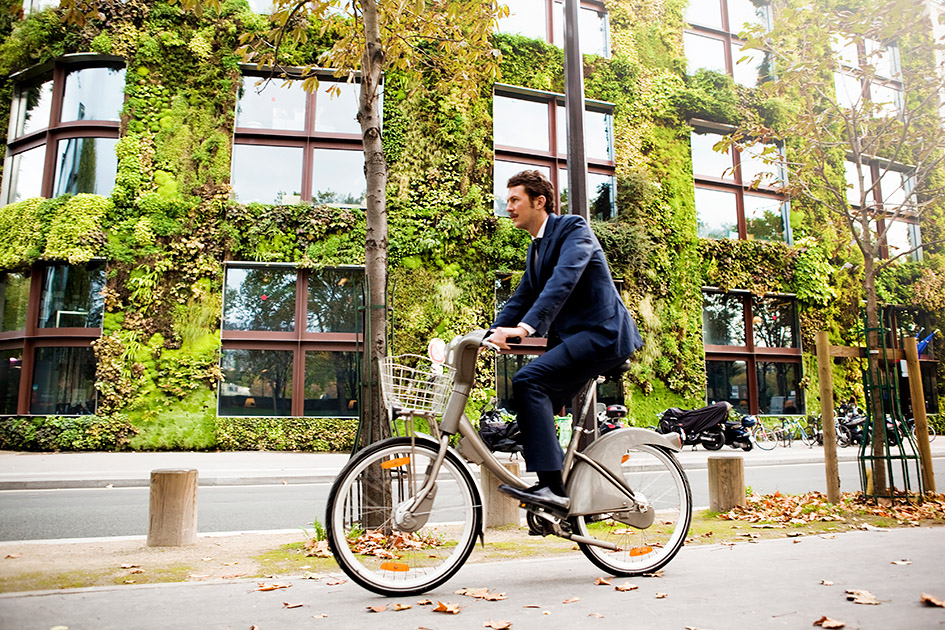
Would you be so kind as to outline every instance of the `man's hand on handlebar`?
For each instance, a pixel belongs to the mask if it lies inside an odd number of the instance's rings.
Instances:
[[[503,350],[509,350],[509,343],[520,343],[522,338],[528,336],[528,332],[520,326],[515,327],[498,327],[493,330],[491,335],[487,337],[484,341],[494,345]]]

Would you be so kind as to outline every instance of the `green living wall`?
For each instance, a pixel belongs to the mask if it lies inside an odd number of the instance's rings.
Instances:
[[[264,30],[268,18],[253,14],[243,0],[229,0],[220,11],[193,15],[165,2],[98,0],[99,15],[80,26],[66,24],[55,10],[1,23],[0,75],[5,76],[72,52],[95,52],[123,57],[127,69],[116,184],[109,198],[91,195],[23,201],[0,208],[0,268],[14,272],[42,260],[82,263],[98,256],[109,260],[103,334],[96,343],[98,415],[79,418],[12,418],[0,420],[0,448],[73,449],[294,449],[343,450],[351,446],[356,428],[351,420],[217,418],[215,388],[218,380],[223,260],[293,262],[304,268],[363,263],[364,212],[309,204],[282,206],[233,203],[229,181],[234,109],[241,78],[237,48],[240,35]],[[613,57],[585,57],[585,96],[614,104],[618,217],[593,225],[646,342],[626,380],[631,417],[640,425],[651,424],[655,413],[669,406],[693,407],[704,403],[705,375],[702,335],[702,286],[798,295],[805,347],[810,348],[815,330],[830,329],[838,343],[850,344],[858,296],[856,283],[837,271],[848,255],[835,232],[824,237],[816,208],[796,204],[792,216],[796,246],[748,241],[710,241],[697,239],[688,121],[693,118],[733,124],[752,116],[777,124],[780,108],[719,74],[702,72],[688,78],[682,48],[684,0],[608,2]],[[448,338],[492,321],[495,272],[522,270],[528,236],[492,214],[492,84],[483,76],[478,98],[461,98],[433,74],[390,74],[385,78],[384,141],[391,172],[387,196],[390,231],[390,342],[393,353],[423,353],[430,337]],[[563,93],[562,52],[544,42],[497,34],[494,45],[502,54],[500,82]],[[927,264],[899,266],[890,287],[890,300],[944,277],[940,255],[930,250]],[[306,43],[285,48],[286,63],[302,65],[313,59],[345,24],[339,18],[323,29],[313,24]],[[836,377],[841,392],[857,392],[856,367],[839,365]],[[13,84],[0,78],[0,124],[7,125]],[[919,291],[921,305],[941,315],[943,291]],[[493,386],[488,370],[482,370],[484,388]],[[816,373],[808,354],[806,374]]]

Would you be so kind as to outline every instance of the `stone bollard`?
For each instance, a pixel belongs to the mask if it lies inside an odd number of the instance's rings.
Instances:
[[[148,546],[181,546],[195,543],[197,523],[196,512],[198,473],[197,469],[158,469],[152,471],[150,477],[150,494]]]
[[[709,507],[710,511],[721,513],[726,512],[737,506],[746,504],[743,457],[715,456],[710,456],[707,461],[708,467]]]
[[[499,491],[497,486],[500,482],[492,472],[483,467],[481,471],[482,477],[481,481],[484,494],[483,498],[486,527],[499,527],[507,525],[520,525],[520,513],[519,502]],[[520,474],[520,467],[518,462],[507,462],[502,465],[513,474],[517,476]]]

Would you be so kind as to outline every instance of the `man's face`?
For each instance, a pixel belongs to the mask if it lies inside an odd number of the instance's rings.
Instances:
[[[534,238],[546,217],[545,204],[545,196],[538,196],[534,200],[530,199],[522,184],[508,188],[507,205],[507,210],[516,227],[528,231]]]

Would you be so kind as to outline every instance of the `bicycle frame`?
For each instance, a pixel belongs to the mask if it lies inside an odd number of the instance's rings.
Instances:
[[[653,511],[639,502],[632,488],[627,485],[620,470],[623,455],[630,449],[641,444],[648,444],[677,452],[681,450],[680,436],[658,434],[645,429],[627,428],[612,431],[595,441],[584,451],[578,451],[581,434],[586,431],[583,426],[589,407],[589,397],[585,395],[583,412],[573,421],[574,430],[564,457],[563,477],[572,500],[569,516],[593,514],[605,512],[619,512],[625,516],[621,520],[637,527],[646,527],[653,521]],[[476,430],[464,413],[465,405],[474,383],[477,357],[488,330],[478,330],[452,340],[447,349],[447,361],[455,370],[454,382],[439,425],[439,451],[425,483],[413,497],[395,509],[395,520],[402,524],[413,518],[413,512],[422,505],[434,486],[435,473],[445,459],[451,436],[459,434],[461,455],[467,460],[480,465],[491,472],[502,482],[518,488],[529,486],[523,479],[507,470],[481,440]],[[597,382],[593,380],[588,383],[585,393]],[[603,542],[587,539],[592,544]]]

